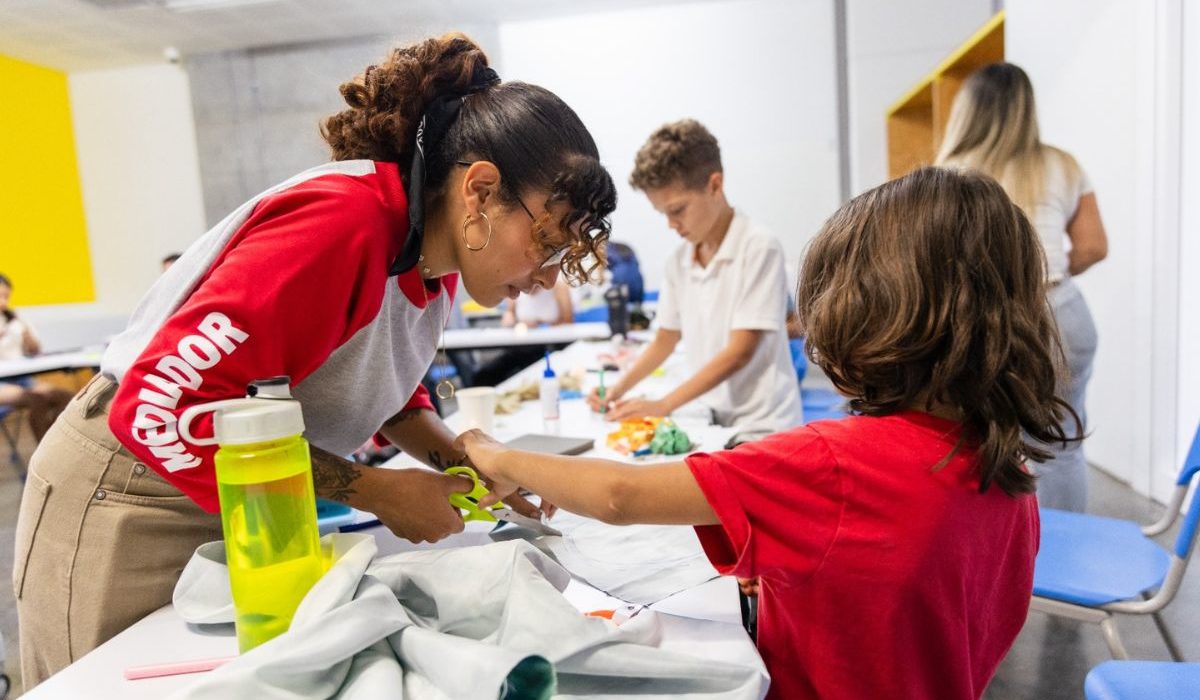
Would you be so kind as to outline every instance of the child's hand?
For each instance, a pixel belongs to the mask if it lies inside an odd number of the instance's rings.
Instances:
[[[612,421],[650,417],[662,417],[670,414],[671,409],[663,400],[651,400],[640,398],[635,398],[616,402],[609,408],[606,418]]]
[[[505,445],[479,430],[473,429],[458,436],[454,448],[466,454],[471,464],[481,476],[486,477],[491,483],[491,492],[480,501],[481,505],[487,507],[515,493],[519,484],[504,477],[501,473],[500,464],[501,458],[508,449]]]
[[[603,400],[601,400],[598,388],[593,388],[588,395],[586,400],[589,407],[592,411],[601,413],[611,409],[614,402],[621,397],[621,393],[613,389],[608,389]]]

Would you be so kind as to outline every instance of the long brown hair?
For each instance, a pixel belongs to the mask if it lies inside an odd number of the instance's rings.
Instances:
[[[596,266],[605,262],[605,244],[610,232],[609,216],[616,207],[616,189],[607,170],[600,164],[598,146],[575,112],[558,97],[544,88],[519,82],[472,86],[472,79],[488,66],[488,57],[477,44],[463,34],[453,33],[392,50],[382,63],[371,66],[339,89],[349,108],[327,118],[320,127],[335,160],[366,159],[399,163],[401,173],[408,173],[413,158],[416,132],[425,109],[437,98],[449,94],[466,94],[460,112],[438,145],[425,148],[425,191],[430,202],[437,203],[454,164],[464,159],[492,161],[502,173],[499,201],[514,207],[525,190],[545,190],[551,193],[546,205],[562,201],[570,208],[558,231],[543,230],[541,244],[553,249],[568,242],[572,244],[561,264],[564,275],[575,283],[585,281]]]
[[[1071,154],[1041,142],[1032,83],[1024,70],[1014,64],[1001,62],[984,66],[970,75],[955,96],[944,136],[936,160],[937,164],[978,170],[996,179],[1020,207],[1030,216],[1044,193],[1046,165],[1050,161],[1057,161],[1067,174],[1069,182],[1081,177],[1081,170]]]
[[[947,407],[961,416],[964,440],[976,449],[981,492],[994,483],[1010,495],[1033,492],[1036,478],[1023,467],[1024,460],[1046,461],[1051,455],[1044,445],[1077,440],[1081,427],[1078,416],[1054,391],[1065,362],[1045,293],[1043,252],[1031,223],[992,178],[941,168],[924,168],[858,196],[832,216],[811,244],[803,263],[797,295],[797,314],[806,336],[807,351],[859,413],[878,417],[909,408]],[[1068,415],[1075,421],[1075,434],[1069,438],[1062,425]]]

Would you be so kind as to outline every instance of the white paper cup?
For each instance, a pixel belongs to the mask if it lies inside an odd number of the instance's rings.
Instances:
[[[455,395],[459,409],[463,415],[462,429],[464,432],[473,429],[478,429],[490,435],[493,431],[494,423],[493,419],[495,411],[497,395],[496,389],[492,387],[474,387],[458,390]]]

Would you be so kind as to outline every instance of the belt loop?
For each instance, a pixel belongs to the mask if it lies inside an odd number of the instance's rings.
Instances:
[[[101,386],[89,386],[87,391],[88,395],[84,410],[84,418],[90,418],[104,406],[105,402],[115,391],[118,385],[109,375],[100,374],[92,380],[91,384]]]

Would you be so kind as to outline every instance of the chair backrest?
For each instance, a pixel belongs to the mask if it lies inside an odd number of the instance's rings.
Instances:
[[[805,342],[803,338],[794,338],[789,340],[789,349],[793,365],[795,371],[799,382],[803,382],[806,374],[808,363],[805,353]]]
[[[1175,554],[1181,558],[1186,558],[1191,550],[1200,524],[1200,495],[1193,492],[1191,502],[1186,513],[1175,544]],[[1198,427],[1177,480],[1177,486],[1188,486],[1200,470],[1200,425]]]
[[[599,305],[575,311],[574,316],[575,323],[596,322],[604,322],[608,320],[609,312],[607,305]]]

